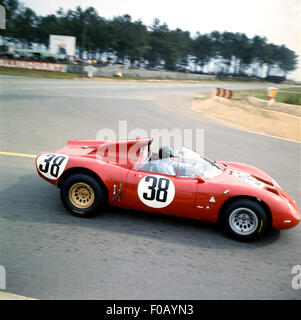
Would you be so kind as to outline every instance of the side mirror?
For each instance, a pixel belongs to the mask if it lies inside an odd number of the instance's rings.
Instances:
[[[198,175],[197,178],[197,183],[204,183],[205,181],[205,179],[200,175]]]

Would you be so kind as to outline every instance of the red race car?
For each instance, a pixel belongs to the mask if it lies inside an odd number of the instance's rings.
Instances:
[[[300,222],[301,216],[295,201],[290,198],[271,177],[257,168],[241,163],[221,161],[212,162],[187,148],[183,147],[175,153],[168,147],[160,147],[157,153],[151,150],[152,139],[148,138],[140,139],[113,141],[105,141],[69,140],[64,148],[54,153],[40,153],[36,159],[36,167],[39,175],[44,179],[60,188],[61,199],[65,207],[74,215],[81,217],[88,217],[100,211],[108,204],[113,206],[213,222],[220,222],[227,233],[235,238],[250,240],[264,233],[266,229],[270,226],[276,229],[288,229],[294,227]]]

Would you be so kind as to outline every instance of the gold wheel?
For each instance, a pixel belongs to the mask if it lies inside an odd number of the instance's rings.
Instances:
[[[92,188],[87,184],[82,182],[78,182],[71,186],[69,190],[69,198],[72,204],[76,207],[80,209],[86,209],[90,207],[94,202],[95,198],[95,194]]]

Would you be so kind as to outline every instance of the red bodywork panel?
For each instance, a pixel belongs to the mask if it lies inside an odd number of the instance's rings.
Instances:
[[[36,162],[38,174],[47,181],[58,186],[61,181],[70,170],[84,169],[96,174],[105,186],[108,192],[108,201],[109,205],[137,210],[169,215],[184,217],[212,222],[216,222],[224,204],[234,198],[239,197],[249,197],[265,204],[271,214],[273,227],[277,229],[288,229],[298,224],[301,218],[300,212],[295,203],[266,173],[254,167],[245,164],[222,161],[215,162],[219,167],[223,169],[222,173],[213,178],[202,181],[195,178],[186,178],[136,170],[134,165],[138,158],[142,146],[150,145],[152,138],[117,141],[73,140],[68,141],[65,147],[53,153],[42,153],[38,155]],[[239,172],[247,173],[259,181],[260,187],[256,187],[239,178]]]

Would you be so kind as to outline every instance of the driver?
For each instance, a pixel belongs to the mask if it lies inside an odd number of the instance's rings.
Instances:
[[[174,157],[173,151],[170,147],[166,146],[163,146],[159,148],[159,159],[155,160],[152,160],[148,161],[142,165],[139,169],[145,171],[170,175],[176,175],[177,167],[177,162],[170,158]]]
[[[159,148],[159,160],[156,161],[156,171],[159,173],[171,175],[175,175],[176,174],[177,166],[177,162],[176,162],[170,158],[174,157],[173,151],[170,147],[166,146],[163,146]]]

